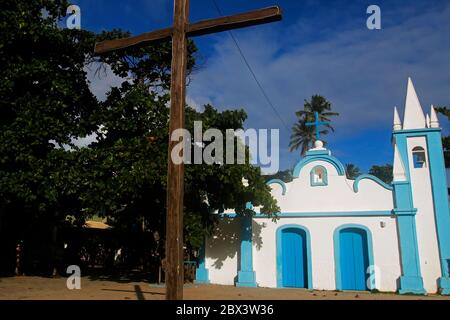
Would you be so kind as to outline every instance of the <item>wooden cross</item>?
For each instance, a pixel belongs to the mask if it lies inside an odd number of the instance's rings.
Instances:
[[[184,128],[184,115],[186,87],[187,43],[187,37],[203,35],[282,20],[281,9],[276,6],[231,16],[205,20],[194,23],[189,23],[189,0],[174,0],[174,20],[173,27],[158,30],[127,38],[99,42],[95,46],[95,53],[99,54],[134,46],[140,46],[166,40],[172,39],[171,86],[171,99],[169,133],[168,168],[167,201],[166,232],[166,300],[183,299],[183,285],[184,281],[183,272],[183,208],[184,186],[184,164],[174,164],[171,160],[171,150],[178,143],[170,140],[173,130]]]

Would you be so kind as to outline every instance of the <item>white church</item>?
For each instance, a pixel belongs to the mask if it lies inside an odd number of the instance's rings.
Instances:
[[[395,108],[392,138],[394,151],[392,184],[387,184],[373,176],[364,174],[353,180],[347,179],[343,164],[318,140],[294,168],[292,182],[286,183],[280,180],[273,180],[268,182],[281,210],[276,221],[258,212],[252,217],[239,217],[231,211],[222,212],[219,224],[213,236],[205,240],[196,274],[196,282],[251,287],[288,288],[302,288],[324,290],[374,290],[404,294],[450,293],[450,220],[448,194],[441,136],[441,130],[435,110],[431,107],[430,113],[425,116],[411,79],[408,83],[403,123]]]

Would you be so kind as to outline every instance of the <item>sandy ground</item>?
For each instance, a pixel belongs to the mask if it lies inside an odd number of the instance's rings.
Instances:
[[[164,299],[165,287],[142,282],[124,280],[110,281],[112,280],[91,279],[87,277],[81,278],[81,290],[69,290],[66,286],[66,278],[17,277],[0,278],[0,300],[32,299],[45,300],[157,300]],[[377,293],[357,292],[312,291],[303,289],[279,289],[257,288],[237,288],[233,286],[209,285],[186,285],[184,289],[184,298],[194,300],[199,299],[238,300],[242,299],[283,300],[325,299],[332,300],[352,299],[371,300],[382,300],[413,299],[417,300],[434,299],[443,299],[450,300],[450,298],[437,295],[421,296],[415,296]]]

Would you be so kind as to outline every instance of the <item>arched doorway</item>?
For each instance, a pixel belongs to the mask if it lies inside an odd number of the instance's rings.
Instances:
[[[308,231],[300,226],[292,225],[287,225],[279,228],[277,232],[277,263],[278,287],[295,288],[311,288],[310,248]]]
[[[338,229],[335,233],[336,276],[337,290],[368,290],[367,281],[369,275],[367,272],[369,266],[373,264],[372,260],[370,234],[366,228],[357,226],[345,226]]]

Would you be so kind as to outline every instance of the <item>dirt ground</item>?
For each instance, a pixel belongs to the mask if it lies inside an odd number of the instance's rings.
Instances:
[[[165,287],[143,282],[137,282],[124,280],[110,281],[112,280],[91,279],[87,277],[81,278],[81,290],[69,290],[66,286],[66,278],[18,277],[0,278],[0,300],[15,300],[19,299],[32,300],[157,300],[164,299]],[[185,285],[184,292],[184,298],[189,300],[206,299],[229,300],[250,300],[254,299],[271,300],[306,300],[317,299],[340,300],[344,299],[381,300],[413,299],[417,300],[434,299],[443,299],[450,300],[450,297],[436,295],[422,296],[401,295],[380,293],[356,292],[314,291],[302,289],[280,289],[258,288],[237,288],[233,286],[211,285],[192,285]]]

